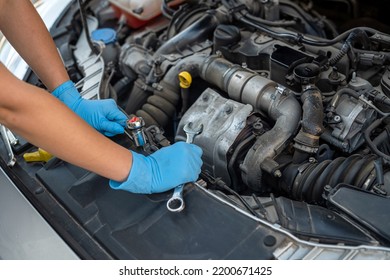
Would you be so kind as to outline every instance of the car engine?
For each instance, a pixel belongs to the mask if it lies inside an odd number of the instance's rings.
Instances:
[[[114,98],[130,119],[137,117],[141,124],[137,129],[128,126],[126,135],[112,139],[139,152],[147,154],[176,141],[185,141],[184,125],[190,123],[203,126],[202,132],[194,137],[194,143],[203,149],[203,164],[201,176],[196,184],[223,200],[257,218],[279,226],[300,239],[327,244],[366,245],[390,246],[390,172],[390,37],[387,25],[367,17],[359,17],[359,4],[364,7],[364,1],[340,0],[317,1],[259,0],[199,0],[177,1],[164,0],[153,10],[149,1],[87,1],[67,16],[72,18],[66,33],[58,31],[54,37],[71,78],[76,84],[84,98],[93,99]],[[346,10],[336,15],[334,9]]]

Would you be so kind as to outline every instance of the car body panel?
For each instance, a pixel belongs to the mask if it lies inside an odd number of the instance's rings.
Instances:
[[[74,260],[79,258],[57,233],[53,229],[34,207],[29,202],[5,173],[0,168],[0,259],[65,259]]]

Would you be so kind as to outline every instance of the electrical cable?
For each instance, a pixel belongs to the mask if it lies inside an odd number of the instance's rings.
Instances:
[[[261,218],[260,216],[239,194],[229,187],[228,187],[224,181],[219,178],[215,178],[213,177],[209,174],[203,171],[200,173],[211,183],[216,186],[223,190],[224,190],[235,196],[244,206],[247,210],[255,216],[259,218]]]
[[[172,19],[172,17],[175,11],[169,7],[168,3],[172,1],[170,0],[163,0],[161,6],[161,11],[164,17],[169,18],[167,19]]]

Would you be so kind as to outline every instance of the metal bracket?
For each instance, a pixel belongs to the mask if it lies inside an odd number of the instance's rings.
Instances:
[[[7,163],[7,164],[9,167],[13,167],[14,166],[16,162],[16,158],[13,152],[11,144],[12,145],[16,145],[18,142],[18,140],[9,129],[4,126],[5,125],[0,124],[0,133],[2,137],[3,142],[4,142],[8,155],[9,159]]]

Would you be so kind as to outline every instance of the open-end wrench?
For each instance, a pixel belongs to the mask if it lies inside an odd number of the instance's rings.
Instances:
[[[184,200],[183,197],[183,189],[185,184],[182,184],[174,188],[174,191],[172,196],[167,202],[167,207],[169,211],[174,212],[179,212],[183,210],[185,206]],[[192,127],[193,123],[189,121],[183,128],[184,132],[185,132],[187,137],[186,140],[187,143],[192,143],[195,136],[201,133],[203,129],[203,125],[201,123],[198,127],[194,128]]]

